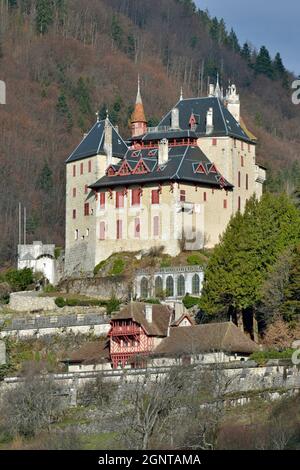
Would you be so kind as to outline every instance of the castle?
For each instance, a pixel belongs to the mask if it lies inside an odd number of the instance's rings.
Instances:
[[[184,99],[181,92],[180,99],[155,128],[148,127],[142,100],[139,81],[135,107],[131,120],[131,138],[125,141],[107,117],[97,121],[66,161],[66,236],[65,273],[90,272],[100,262],[116,252],[145,252],[151,248],[164,246],[165,252],[175,257],[182,249],[198,250],[204,247],[210,248],[217,244],[232,215],[239,211],[243,211],[247,200],[255,193],[257,198],[261,197],[266,176],[266,170],[256,163],[256,138],[246,127],[240,113],[240,99],[235,85],[230,85],[225,97],[217,79],[217,85],[210,85],[207,97]]]

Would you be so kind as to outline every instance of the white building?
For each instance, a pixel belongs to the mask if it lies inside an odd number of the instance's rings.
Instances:
[[[35,272],[41,272],[47,278],[50,283],[54,285],[56,282],[56,270],[55,249],[55,245],[45,245],[40,241],[34,241],[32,245],[27,244],[25,245],[18,245],[18,269],[31,268]]]

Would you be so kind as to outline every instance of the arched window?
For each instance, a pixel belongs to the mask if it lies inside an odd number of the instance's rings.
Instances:
[[[158,296],[162,294],[163,288],[163,282],[161,277],[159,276],[157,276],[155,280],[155,296]]]
[[[180,297],[185,295],[185,279],[183,275],[180,275],[177,279],[177,295],[180,296]]]
[[[141,281],[141,297],[144,299],[148,298],[149,290],[149,286],[148,279],[145,277],[143,277]]]
[[[192,279],[192,294],[194,294],[198,295],[200,292],[200,282],[199,275],[197,274],[195,274]]]
[[[174,295],[174,281],[172,276],[168,276],[166,280],[166,293],[167,297],[173,297]]]

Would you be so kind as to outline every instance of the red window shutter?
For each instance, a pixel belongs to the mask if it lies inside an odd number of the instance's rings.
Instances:
[[[84,214],[85,216],[89,216],[89,203],[85,203],[84,206]]]
[[[76,209],[73,209],[73,219],[76,219]]]
[[[152,204],[159,204],[160,200],[160,197],[159,190],[152,190]]]
[[[212,139],[212,144],[213,146],[217,146],[217,139],[215,138]]]
[[[137,188],[132,190],[132,206],[136,205],[140,205],[140,190]]]
[[[227,209],[227,200],[223,200],[223,208],[226,209]]]
[[[117,220],[117,239],[122,239],[122,220]]]
[[[76,197],[76,188],[73,188],[73,197]]]
[[[92,170],[92,162],[90,161],[88,161],[88,172],[91,172]]]
[[[238,175],[238,186],[240,189],[241,185],[241,173],[239,170]]]
[[[154,237],[160,236],[159,235],[159,216],[154,216],[153,221],[153,233]]]
[[[81,163],[80,166],[80,173],[82,176],[83,172],[83,168],[84,170],[83,163]]]
[[[76,177],[76,165],[73,165],[73,177]]]
[[[105,209],[105,192],[101,192],[100,195],[100,209],[103,209],[101,210]]]
[[[246,190],[248,190],[249,184],[249,178],[247,173],[246,175]]]
[[[186,200],[186,192],[185,190],[181,190],[180,193],[180,202],[185,202]]]
[[[206,202],[207,200],[207,194],[205,191],[203,194],[203,201]]]
[[[135,238],[140,238],[140,220],[141,219],[137,218],[135,220]]]
[[[100,240],[105,240],[105,222],[103,221],[101,222],[100,223]]]
[[[124,206],[124,196],[122,191],[117,191],[116,194],[116,208],[123,208]]]

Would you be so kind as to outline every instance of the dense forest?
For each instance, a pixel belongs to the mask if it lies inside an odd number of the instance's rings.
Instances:
[[[0,0],[0,79],[7,83],[7,104],[0,107],[0,211],[1,217],[0,262],[9,264],[15,260],[17,239],[17,207],[19,201],[28,208],[28,240],[37,239],[63,245],[64,239],[65,160],[95,119],[95,112],[99,109],[101,118],[108,106],[111,121],[118,124],[125,137],[129,134],[128,124],[136,92],[137,73],[141,74],[145,109],[150,124],[155,124],[178,99],[180,87],[183,86],[185,96],[206,95],[208,79],[214,80],[218,72],[225,88],[230,80],[236,83],[241,95],[243,116],[248,126],[259,138],[258,161],[269,168],[269,190],[293,192],[300,178],[299,155],[299,127],[300,107],[292,104],[291,84],[294,77],[285,69],[279,53],[273,59],[265,46],[256,51],[248,44],[240,44],[235,32],[228,30],[223,20],[210,17],[209,13],[197,9],[192,0]]]

